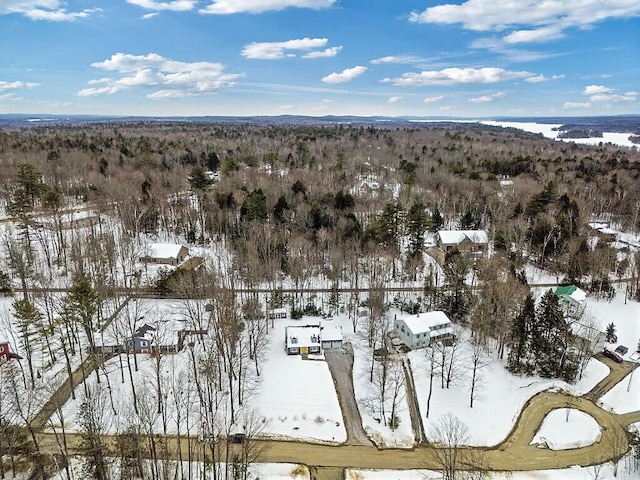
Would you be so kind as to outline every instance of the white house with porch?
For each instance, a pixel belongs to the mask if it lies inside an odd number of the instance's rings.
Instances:
[[[339,348],[343,347],[343,335],[342,328],[338,326],[323,324],[296,325],[290,325],[285,328],[285,350],[288,355],[293,355],[320,354],[324,349]]]
[[[432,311],[410,315],[396,316],[394,319],[393,330],[396,336],[410,349],[414,349],[426,347],[435,341],[453,336],[453,327],[451,322],[447,315],[442,311]]]
[[[296,355],[317,354],[321,353],[321,328],[319,324],[312,324],[308,325],[292,325],[285,327],[285,349],[288,355]]]

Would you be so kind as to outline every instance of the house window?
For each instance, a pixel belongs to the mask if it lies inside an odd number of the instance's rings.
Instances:
[[[298,343],[297,338],[298,337],[290,337],[290,340],[291,344],[296,344]]]

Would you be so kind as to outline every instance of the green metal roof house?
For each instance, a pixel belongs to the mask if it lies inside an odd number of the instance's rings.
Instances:
[[[586,296],[586,292],[574,285],[558,287],[554,293],[558,299],[561,306],[565,311],[566,314],[574,317],[582,313],[585,304]]]

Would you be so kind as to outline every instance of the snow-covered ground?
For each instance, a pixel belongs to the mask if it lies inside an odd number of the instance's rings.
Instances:
[[[249,465],[248,479],[253,480],[307,480],[311,477],[307,466],[287,463],[274,463],[268,464],[257,463]],[[212,478],[211,465],[206,466],[202,463],[192,462],[189,469],[188,462],[182,462],[182,469],[185,477],[180,476],[178,472],[176,475],[170,474],[168,478],[184,478],[188,475],[190,480],[204,480]],[[77,479],[85,479],[87,474],[84,463],[82,459],[78,457],[71,458],[70,467],[72,478]],[[110,465],[109,474],[111,474],[111,478],[120,478],[119,474],[120,470],[117,459],[110,458],[108,461]],[[65,472],[62,470],[51,478],[51,480],[68,480]],[[170,469],[178,470],[177,463],[168,466],[164,465],[162,466]],[[152,467],[148,464],[149,469]]]
[[[616,385],[599,400],[602,407],[611,410],[616,413],[621,414],[640,410],[640,372],[636,369],[624,378],[621,382]]]
[[[417,397],[427,437],[429,430],[444,413],[451,412],[468,426],[469,445],[488,446],[497,444],[503,440],[510,431],[527,400],[537,393],[550,388],[559,388],[576,395],[581,395],[587,392],[609,373],[608,367],[598,360],[592,359],[587,366],[582,379],[571,385],[559,380],[544,379],[539,377],[515,376],[508,372],[505,366],[505,360],[497,360],[495,354],[486,355],[486,366],[478,371],[479,380],[476,387],[477,394],[472,408],[470,408],[470,381],[471,371],[467,366],[470,353],[469,343],[462,342],[462,350],[459,355],[460,361],[457,378],[449,388],[441,388],[441,380],[439,376],[434,377],[429,419],[425,419],[429,389],[429,361],[424,350],[418,350],[408,353],[412,365]]]
[[[602,432],[600,426],[593,417],[581,411],[574,409],[561,408],[551,411],[545,418],[542,424],[531,442],[532,445],[537,445],[541,447],[547,447],[552,450],[559,450],[579,448],[590,445],[599,441]]]
[[[480,121],[479,123],[492,126],[497,126],[507,128],[514,128],[533,133],[539,133],[548,138],[561,141],[592,145],[596,145],[609,143],[620,146],[631,147],[635,145],[628,138],[634,134],[628,133],[603,132],[603,137],[595,138],[588,138],[562,139],[557,136],[562,132],[558,130],[563,124],[545,124],[529,122],[516,122]]]
[[[302,439],[308,439],[338,442],[346,442],[346,432],[343,422],[342,415],[332,377],[327,364],[322,358],[304,360],[298,355],[287,355],[285,351],[285,326],[290,325],[303,325],[319,322],[317,318],[304,317],[300,320],[282,319],[275,321],[266,361],[261,369],[261,384],[256,396],[250,400],[254,406],[267,420],[265,432],[271,435]]]
[[[592,480],[596,479],[607,480],[638,480],[640,472],[630,472],[619,466],[618,475],[614,477],[612,464],[606,464],[588,467],[575,466],[567,469],[533,471],[521,472],[491,472],[490,480]],[[344,480],[437,480],[442,478],[441,473],[427,470],[347,470]]]
[[[596,299],[591,296],[587,297],[585,315],[591,315],[596,318],[602,331],[605,331],[607,326],[612,322],[615,326],[618,339],[617,344],[625,345],[629,350],[625,357],[628,360],[633,360],[638,358],[636,351],[640,337],[640,303],[629,299],[625,300],[625,293],[623,287],[618,286],[614,298],[610,301],[606,299]]]

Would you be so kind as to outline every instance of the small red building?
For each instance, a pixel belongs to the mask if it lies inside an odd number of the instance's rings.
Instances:
[[[0,342],[0,364],[4,363],[10,359],[14,358],[15,359],[20,359],[23,358],[16,354],[11,353],[10,351],[9,344],[6,342]]]

